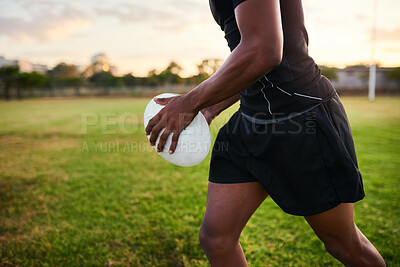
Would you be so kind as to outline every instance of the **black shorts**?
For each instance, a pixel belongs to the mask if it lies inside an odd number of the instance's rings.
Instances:
[[[275,123],[256,123],[250,120],[238,110],[220,130],[213,148],[210,166],[209,182],[226,183],[260,182],[271,197],[284,211],[290,214],[304,216],[317,214],[328,210],[342,203],[353,203],[364,198],[362,178],[358,168],[354,145],[348,120],[343,106],[336,93],[331,99],[306,112],[289,119]]]

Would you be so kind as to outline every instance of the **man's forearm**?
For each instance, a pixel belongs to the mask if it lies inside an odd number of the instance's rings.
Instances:
[[[240,94],[237,94],[221,102],[205,108],[201,110],[201,111],[205,117],[209,125],[211,123],[213,119],[221,113],[221,112],[235,103],[240,99]]]
[[[240,93],[237,94],[223,101],[213,105],[206,108],[205,109],[209,112],[210,112],[215,116],[213,117],[217,116],[223,111],[228,108],[235,103],[240,99]]]

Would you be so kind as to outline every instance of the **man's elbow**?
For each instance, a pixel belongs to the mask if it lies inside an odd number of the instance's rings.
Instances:
[[[283,49],[279,44],[273,47],[269,46],[263,47],[259,55],[260,61],[264,62],[263,67],[264,68],[270,71],[271,70],[281,64],[283,56]]]
[[[244,50],[251,53],[247,53],[251,58],[254,74],[257,76],[263,76],[274,68],[281,64],[283,56],[283,41],[278,38],[277,37],[275,41],[270,39],[267,43],[264,39],[252,39],[251,42],[246,42],[243,39],[241,44],[244,48]]]
[[[271,57],[270,59],[271,63],[270,63],[273,68],[274,68],[280,65],[282,61],[283,55],[283,51],[279,49],[275,49],[276,51],[271,52]]]
[[[255,54],[255,61],[253,62],[257,63],[254,65],[256,73],[255,72],[256,76],[260,76],[261,77],[268,73],[273,69],[281,64],[282,58],[283,53],[278,49],[263,49],[261,50]]]

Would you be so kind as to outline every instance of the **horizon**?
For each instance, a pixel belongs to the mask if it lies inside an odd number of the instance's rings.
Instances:
[[[143,75],[135,75],[131,72],[123,73],[114,72],[112,69],[118,70],[118,66],[114,65],[110,65],[110,69],[105,72],[109,71],[116,77],[122,77],[130,74],[138,78],[144,78],[149,77],[149,74]],[[318,64],[319,67],[326,67],[341,70],[351,67],[364,67],[368,69],[369,65],[361,63],[356,63],[356,64],[341,66],[334,66],[330,65]],[[78,65],[62,61],[64,62],[59,62],[54,65],[50,67],[46,65],[49,72],[55,67],[60,64],[75,65],[81,73],[86,68],[90,66],[90,64],[82,65]],[[376,65],[378,69],[385,68],[400,68],[400,66],[383,66],[378,62]],[[8,58],[5,56],[0,54],[0,58],[2,57],[8,60],[14,60],[27,61],[23,58]],[[180,78],[190,78],[199,74],[198,73],[193,73],[186,76],[179,74]],[[153,68],[152,70],[157,69],[156,73],[158,74],[166,68],[168,64],[164,67],[158,68],[159,69]],[[28,61],[33,65],[38,65],[37,62],[32,62]],[[101,54],[104,53],[96,53],[91,58]],[[172,60],[170,63],[173,61],[180,65],[179,62]],[[181,72],[186,72],[183,68]]]
[[[183,67],[182,78],[197,74],[196,66],[204,59],[213,58],[226,59],[230,52],[219,26],[214,22],[206,0],[189,0],[182,3],[177,0],[150,0],[145,3],[125,0],[119,0],[110,5],[103,1],[89,1],[82,3],[68,1],[34,0],[5,0],[0,3],[0,44],[3,48],[0,54],[8,59],[28,60],[36,64],[44,64],[51,68],[61,62],[83,66],[88,65],[92,56],[101,52],[106,54],[110,60],[110,64],[118,68],[116,75],[131,73],[138,77],[144,77],[151,69],[162,70],[173,60]],[[305,13],[305,20],[310,40],[309,45],[310,54],[319,65],[342,68],[351,65],[371,65],[371,52],[372,0],[367,1],[357,0],[349,3],[344,0],[338,0],[333,4],[325,0],[304,0],[303,4]],[[383,67],[396,67],[400,65],[400,20],[396,13],[400,8],[400,3],[395,0],[383,0],[378,2],[377,23],[378,38],[376,58],[378,64]],[[193,11],[188,14],[187,10]]]

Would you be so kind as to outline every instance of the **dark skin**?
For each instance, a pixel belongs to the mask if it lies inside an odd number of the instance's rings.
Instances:
[[[215,112],[225,107],[226,103],[221,104],[213,108],[206,109],[237,95],[244,89],[250,86],[275,67],[280,64],[283,51],[283,37],[279,5],[279,2],[275,0],[251,0],[243,3],[235,11],[239,29],[241,33],[241,41],[224,63],[215,74],[187,94],[166,99],[162,99],[155,101],[166,106],[150,120],[146,128],[146,134],[150,136],[150,144],[154,145],[161,130],[166,129],[160,137],[157,149],[162,151],[169,134],[173,134],[171,147],[169,149],[170,153],[174,152],[176,148],[180,132],[192,121],[199,111],[203,110],[206,115],[209,111],[211,117],[215,116]],[[268,28],[263,25],[270,25]],[[265,13],[260,12],[261,9]]]
[[[201,111],[204,116],[205,117],[208,124],[211,124],[212,120],[217,116],[224,110],[233,104],[237,102],[240,98],[240,94],[237,94],[221,102],[209,107],[202,109]],[[167,105],[170,100],[172,100],[172,98],[154,98],[155,102],[161,105]],[[180,116],[180,119],[184,120],[183,125],[189,124],[193,118],[191,113],[187,115],[189,116]],[[161,146],[157,148],[158,152],[162,151],[160,148]],[[176,146],[177,142],[174,143],[174,149]],[[174,151],[170,151],[171,155]],[[151,143],[152,145],[155,143]]]
[[[240,94],[237,94],[219,103],[209,107],[205,108],[201,111],[205,117],[209,125],[210,123],[211,125],[212,120],[217,116],[224,110],[233,104],[237,102],[240,98]]]
[[[258,80],[281,62],[283,48],[283,42],[279,0],[246,0],[235,9],[235,14],[241,35],[241,42],[231,54],[226,61],[214,75],[187,94],[171,98],[156,99],[157,103],[166,106],[151,119],[146,129],[146,134],[150,134],[150,142],[153,146],[161,130],[166,129],[160,137],[158,150],[161,151],[169,134],[173,135],[170,153],[174,153],[178,140],[179,134],[201,110],[209,124],[215,116],[238,100],[240,92]],[[199,235],[199,239],[203,249],[213,267],[224,266],[247,266],[246,258],[240,245],[239,238],[243,228],[253,213],[268,195],[263,186],[258,182],[251,182],[231,184],[208,183],[207,205]],[[307,222],[324,244],[328,252],[346,266],[385,266],[385,262],[379,253],[355,225],[353,218],[353,203],[343,203],[333,208],[320,214],[305,217]]]

